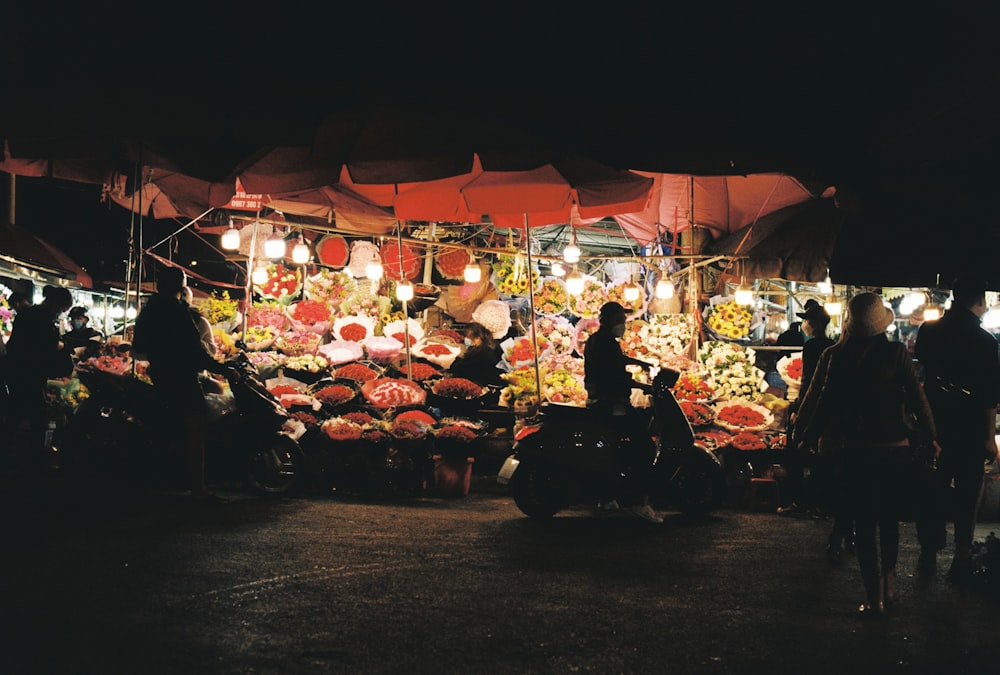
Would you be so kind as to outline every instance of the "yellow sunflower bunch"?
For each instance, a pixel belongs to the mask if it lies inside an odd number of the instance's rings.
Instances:
[[[753,314],[744,306],[736,304],[736,302],[731,300],[714,306],[708,319],[710,329],[720,336],[732,339],[739,339],[745,337],[749,331]]]

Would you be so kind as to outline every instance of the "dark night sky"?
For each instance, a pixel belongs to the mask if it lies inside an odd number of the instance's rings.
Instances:
[[[941,219],[990,227],[986,194],[998,176],[994,161],[998,145],[996,100],[1000,100],[997,49],[991,18],[948,4],[897,9],[870,6],[854,14],[838,6],[775,10],[751,4],[738,8],[629,8],[629,12],[531,7],[525,11],[484,7],[474,17],[423,5],[401,10],[377,4],[325,12],[287,2],[264,13],[230,5],[216,15],[202,7],[194,14],[177,8],[130,23],[129,17],[150,14],[127,4],[115,12],[115,3],[77,4],[55,11],[38,2],[13,8],[15,30],[7,31],[1,84],[16,107],[27,103],[56,114],[78,102],[123,94],[115,115],[130,122],[154,120],[163,108],[178,106],[232,120],[267,120],[270,129],[308,125],[339,108],[371,103],[399,103],[471,109],[510,121],[543,137],[622,168],[669,170],[680,161],[750,157],[804,175],[818,176],[859,191],[891,241],[907,228],[930,233]],[[77,211],[77,220],[107,221],[111,230],[122,227],[102,206]],[[35,219],[36,210],[26,193],[19,201],[19,223]],[[51,221],[66,220],[48,203],[38,217]],[[60,188],[59,199],[75,190]]]

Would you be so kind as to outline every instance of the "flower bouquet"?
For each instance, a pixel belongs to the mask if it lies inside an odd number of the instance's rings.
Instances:
[[[304,295],[306,299],[325,303],[331,307],[336,307],[357,290],[357,281],[349,274],[342,270],[322,270],[316,274],[307,277],[304,282]]]
[[[764,436],[753,431],[745,430],[737,433],[732,436],[730,440],[730,445],[740,451],[754,451],[767,449],[767,444]]]
[[[776,370],[781,378],[787,385],[788,392],[787,396],[789,400],[796,398],[801,384],[801,380],[803,369],[801,352],[790,356],[785,356],[778,360],[776,364]]]
[[[527,414],[537,407],[539,403],[537,392],[538,392],[534,366],[527,366],[515,369],[500,376],[509,384],[501,392],[499,399],[499,406],[515,408],[515,412]]]
[[[542,316],[535,319],[536,334],[544,336],[551,346],[550,353],[567,354],[572,351],[574,342],[574,327],[565,317]]]
[[[586,342],[591,335],[599,329],[599,320],[595,318],[587,318],[585,319],[580,319],[575,326],[573,350],[580,355],[584,354]]]
[[[652,315],[649,320],[648,343],[650,351],[659,356],[663,360],[675,355],[682,355],[686,353],[694,337],[697,326],[696,316],[688,314],[678,313]]]
[[[375,379],[381,375],[380,371],[367,365],[360,363],[349,363],[333,370],[333,378],[353,381],[360,384]],[[357,343],[345,343],[354,345]]]
[[[312,391],[312,395],[323,405],[332,410],[340,407],[353,401],[357,395],[357,391],[351,387],[344,384],[335,383],[331,384],[326,381],[314,391]]]
[[[572,374],[581,376],[585,375],[584,359],[570,354],[553,352],[540,361],[540,367],[544,372],[559,370],[567,370]]]
[[[535,309],[536,313],[548,316],[560,315],[568,309],[570,298],[564,281],[555,277],[545,277],[542,281],[535,296]]]
[[[706,429],[699,429],[694,432],[694,436],[695,444],[700,446],[710,451],[714,451],[729,445],[733,435],[720,429],[710,428]]]
[[[369,403],[378,408],[384,408],[417,405],[423,405],[426,400],[426,392],[417,384],[409,380],[393,378],[378,378],[364,383],[361,388],[362,394]]]
[[[658,365],[659,361],[656,357],[651,354],[648,345],[649,327],[648,323],[642,320],[631,320],[626,325],[625,334],[618,340],[622,350],[627,356],[649,362]]]
[[[416,382],[421,382],[441,376],[441,371],[433,365],[416,361],[412,361],[408,371],[406,365],[400,366],[400,372],[405,377]]]
[[[342,315],[350,315],[368,317],[378,323],[382,315],[386,314],[391,310],[392,301],[387,297],[359,290],[341,303],[340,310]]]
[[[601,306],[608,301],[607,291],[606,287],[592,277],[586,276],[584,280],[584,287],[579,295],[570,299],[570,310],[572,314],[585,319],[594,319],[598,318]]]
[[[281,263],[272,263],[267,266],[268,280],[259,286],[254,286],[254,291],[265,298],[276,301],[284,305],[292,303],[302,290],[303,281],[301,271],[297,268],[287,268]]]
[[[363,343],[370,359],[377,363],[386,363],[396,358],[404,348],[404,343],[391,337],[379,336],[371,336],[364,339]]]
[[[465,267],[469,264],[473,262],[473,256],[469,250],[462,248],[448,248],[440,251],[435,255],[435,266],[438,271],[444,278],[452,280],[463,280]]]
[[[710,425],[714,422],[716,414],[715,409],[709,404],[691,400],[678,401],[682,411],[687,418],[692,427],[696,428]]]
[[[501,295],[510,296],[527,295],[532,288],[537,290],[540,280],[540,275],[537,264],[533,262],[529,272],[524,255],[518,254],[499,254],[493,265],[492,274],[492,280],[493,284]]]
[[[353,342],[362,342],[367,338],[376,335],[377,319],[369,315],[350,314],[350,315],[337,317],[333,322],[331,329],[331,333],[337,340]]]
[[[583,407],[586,405],[587,395],[582,375],[577,374],[565,369],[548,370],[543,374],[541,391],[543,399],[553,403]]]
[[[361,439],[363,430],[363,426],[342,417],[332,417],[321,424],[320,428],[325,437],[335,442],[356,441]]]
[[[238,351],[235,341],[228,329],[216,327],[212,329],[212,335],[216,350],[215,359],[222,360],[235,356]]]
[[[274,345],[279,351],[288,356],[297,356],[305,354],[314,354],[321,343],[321,336],[310,331],[288,331],[275,338]]]
[[[366,267],[369,262],[381,262],[381,258],[378,246],[373,242],[361,239],[357,239],[352,242],[350,248],[350,256],[348,268],[355,279],[365,279],[366,275]]]
[[[738,344],[720,341],[708,341],[699,348],[698,357],[708,374],[709,382],[713,387],[720,399],[727,400],[756,401],[760,393],[763,373],[754,366],[750,351]]]
[[[682,373],[671,390],[678,401],[687,401],[708,403],[714,401],[716,397],[716,393],[713,387],[702,377],[695,373]]]
[[[317,354],[323,356],[331,365],[338,365],[362,359],[364,355],[362,343],[342,340],[335,340],[317,347]]]
[[[248,326],[246,332],[245,344],[248,351],[262,351],[271,348],[275,340],[282,331],[279,330],[269,325]]]
[[[267,350],[263,351],[247,353],[248,360],[257,368],[259,374],[266,377],[267,375],[272,373],[283,365],[287,357],[279,352]]]
[[[449,368],[457,357],[461,352],[462,348],[449,342],[442,342],[430,340],[421,340],[411,351],[412,355],[426,360],[445,369]]]
[[[727,430],[736,432],[743,431],[762,431],[769,427],[773,420],[773,414],[766,408],[755,404],[737,401],[726,401],[715,404],[715,424]]]
[[[529,336],[519,336],[502,341],[500,345],[502,351],[503,361],[510,370],[535,363],[536,351]],[[540,360],[546,357],[552,349],[552,345],[547,337],[537,331],[535,343],[537,350],[537,358]]]
[[[380,254],[385,276],[389,279],[399,281],[403,278],[411,280],[416,279],[422,268],[422,256],[413,249],[405,244],[401,246],[398,242],[388,241],[380,247]]]
[[[417,344],[424,336],[424,332],[423,328],[417,320],[409,317],[408,319],[391,321],[385,324],[382,329],[382,334],[387,337],[390,337],[398,341],[402,345],[406,345],[406,332],[408,329],[409,335],[409,340],[411,348]]]
[[[290,324],[289,319],[284,310],[284,306],[276,302],[265,301],[253,303],[247,312],[247,327],[267,326],[274,329],[276,334],[283,332]]]
[[[512,324],[510,307],[507,303],[500,300],[489,300],[482,303],[472,312],[472,320],[481,324],[491,332],[494,338],[499,339],[506,335]]]
[[[430,391],[435,395],[442,398],[461,400],[467,401],[480,398],[487,393],[488,388],[481,385],[466,378],[456,377],[446,377],[429,384]]]
[[[307,380],[312,381],[326,375],[329,371],[329,363],[322,355],[306,354],[301,355],[287,356],[284,361],[283,367],[292,373]]]
[[[734,299],[713,304],[705,308],[705,324],[718,338],[736,340],[746,338],[752,326],[753,318],[753,313],[748,307],[737,304]]]
[[[218,325],[232,331],[237,323],[239,302],[230,298],[228,291],[223,291],[220,296],[216,291],[200,303],[198,309],[213,326]]]
[[[323,336],[330,329],[332,312],[329,305],[324,301],[306,299],[295,303],[289,306],[288,313],[294,330],[302,332],[313,332]]]

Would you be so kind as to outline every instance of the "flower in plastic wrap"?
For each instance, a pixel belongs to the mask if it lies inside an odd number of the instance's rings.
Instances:
[[[342,417],[333,417],[323,422],[320,427],[323,434],[329,439],[335,441],[351,441],[360,439],[363,430],[363,426]]]
[[[721,338],[736,339],[741,339],[747,336],[751,328],[753,320],[753,312],[745,306],[739,305],[733,299],[728,301],[718,302],[707,307],[705,319],[709,329]]]
[[[492,333],[494,338],[499,339],[506,335],[512,324],[509,304],[500,300],[489,300],[480,304],[472,313],[472,319],[483,326]]]
[[[246,349],[250,351],[262,351],[270,348],[273,344],[280,331],[267,324],[262,326],[248,326],[246,332],[246,340],[245,338]]]
[[[369,358],[376,362],[387,362],[398,356],[404,347],[404,343],[391,337],[379,336],[369,336],[363,341],[364,347],[368,354]]]
[[[580,319],[576,324],[574,335],[574,345],[573,349],[580,355],[584,354],[587,339],[599,329],[599,320],[595,318]]]
[[[323,302],[330,306],[337,306],[357,290],[358,283],[350,274],[342,270],[334,270],[324,269],[304,280],[304,294],[307,299]]]
[[[446,369],[450,367],[459,354],[462,352],[462,348],[453,344],[449,341],[439,341],[432,339],[426,339],[419,342],[411,351],[412,355],[422,358],[441,367]]]
[[[272,263],[267,266],[268,278],[266,282],[259,286],[254,285],[254,290],[262,296],[286,305],[292,303],[302,290],[302,272],[297,268],[289,268],[280,263]]]
[[[543,371],[566,370],[573,374],[583,376],[585,372],[584,359],[563,353],[552,353],[540,362],[540,366]]]
[[[546,277],[542,282],[535,297],[535,307],[536,313],[552,316],[562,314],[569,306],[570,297],[564,281],[555,277]]]
[[[317,347],[317,354],[323,356],[331,365],[338,365],[362,359],[364,355],[362,343],[358,342],[339,340],[335,340]]]
[[[247,323],[249,327],[260,326],[269,326],[276,330],[276,334],[284,331],[290,324],[289,319],[284,310],[284,307],[277,302],[266,302],[253,303],[247,312]]]
[[[552,346],[547,337],[540,332],[536,332],[536,340],[537,352],[529,336],[520,336],[504,340],[500,345],[503,356],[503,361],[512,369],[535,363],[536,355],[539,359],[543,359],[551,352]]]
[[[532,287],[537,288],[540,281],[540,275],[537,264],[534,260],[529,273],[525,255],[518,254],[500,254],[494,263],[492,273],[493,284],[501,294],[506,296],[527,295]]]
[[[536,333],[545,336],[551,345],[552,353],[568,353],[573,350],[574,342],[574,328],[567,319],[560,317],[553,317],[543,316],[536,319],[535,323]]]
[[[279,336],[275,339],[274,346],[280,351],[288,356],[296,356],[306,354],[313,354],[320,345],[321,341],[321,335],[309,331],[288,331]]]
[[[582,376],[563,369],[556,369],[543,374],[541,391],[543,398],[551,402],[579,406],[586,406],[587,394]]]
[[[297,331],[306,331],[324,334],[330,329],[332,312],[327,302],[316,300],[302,300],[289,306],[288,312],[293,328]]]
[[[516,407],[520,405],[534,405],[538,403],[536,372],[534,366],[517,368],[507,373],[502,374],[501,378],[509,384],[501,390],[498,404],[504,407]]]
[[[273,351],[260,351],[258,352],[251,352],[246,355],[248,359],[259,371],[263,371],[279,367],[283,365],[287,357],[279,352]]]
[[[409,340],[411,348],[417,344],[424,336],[424,332],[423,328],[417,320],[412,318],[404,320],[389,321],[382,326],[382,335],[393,338],[405,346],[406,342],[406,332],[408,329],[409,335]]]
[[[697,326],[696,317],[689,314],[676,313],[678,314],[667,314],[651,315],[649,322],[649,349],[663,358],[673,354],[682,354],[686,352],[692,342]]]
[[[290,370],[302,371],[316,374],[329,371],[330,362],[322,355],[310,354],[304,354],[295,356],[288,356],[284,362],[284,367]]]
[[[230,299],[228,289],[219,295],[217,291],[212,293],[209,297],[200,302],[198,308],[208,321],[212,324],[228,324],[236,320],[238,312],[238,301]]]
[[[375,335],[376,331],[377,319],[368,315],[358,315],[352,314],[345,316],[339,317],[335,319],[331,328],[331,332],[334,337],[339,340],[355,342],[362,342],[367,338]]]
[[[625,332],[619,341],[622,350],[627,356],[658,364],[658,359],[651,355],[648,345],[649,327],[648,323],[641,320],[632,320],[627,323]]]
[[[228,331],[222,328],[213,328],[212,331],[213,340],[216,347],[216,352],[215,359],[220,360],[234,356],[238,351],[234,340]]]
[[[355,240],[351,245],[350,262],[349,260],[348,268],[353,276],[357,279],[365,279],[366,275],[366,267],[369,262],[381,262],[381,257],[378,246],[372,242],[364,240]]]
[[[708,374],[708,380],[721,400],[741,400],[753,402],[760,396],[761,384],[764,374],[754,366],[752,352],[738,344],[719,341],[711,341],[703,344],[698,353],[699,359]]]
[[[367,316],[378,321],[382,315],[390,312],[392,301],[387,297],[366,292],[359,291],[348,298],[341,303],[340,310],[343,315]]]
[[[584,276],[584,288],[581,293],[570,300],[570,312],[581,318],[598,318],[601,306],[608,301],[607,291],[606,287],[594,278],[589,276]]]

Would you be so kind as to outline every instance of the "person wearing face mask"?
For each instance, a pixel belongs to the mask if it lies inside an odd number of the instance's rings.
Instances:
[[[465,350],[452,364],[449,370],[453,376],[465,378],[482,385],[486,386],[490,385],[501,386],[505,384],[502,379],[497,365],[501,360],[501,353],[490,331],[483,325],[473,322],[466,326],[464,333]]]
[[[80,306],[75,306],[69,312],[71,330],[61,336],[67,350],[73,352],[79,348],[83,348],[82,353],[76,352],[80,356],[85,356],[90,351],[95,351],[104,341],[104,335],[99,331],[89,326],[89,317],[87,308]]]
[[[607,419],[623,440],[619,446],[619,457],[626,474],[631,474],[635,488],[634,503],[629,509],[631,513],[650,522],[661,523],[663,519],[655,513],[648,501],[648,478],[655,447],[647,430],[648,424],[630,403],[631,388],[646,388],[634,382],[626,366],[635,364],[647,369],[651,364],[626,356],[622,351],[618,339],[624,335],[627,315],[623,306],[616,302],[607,302],[600,308],[599,328],[587,341],[584,354],[585,384],[588,395],[588,407]]]

